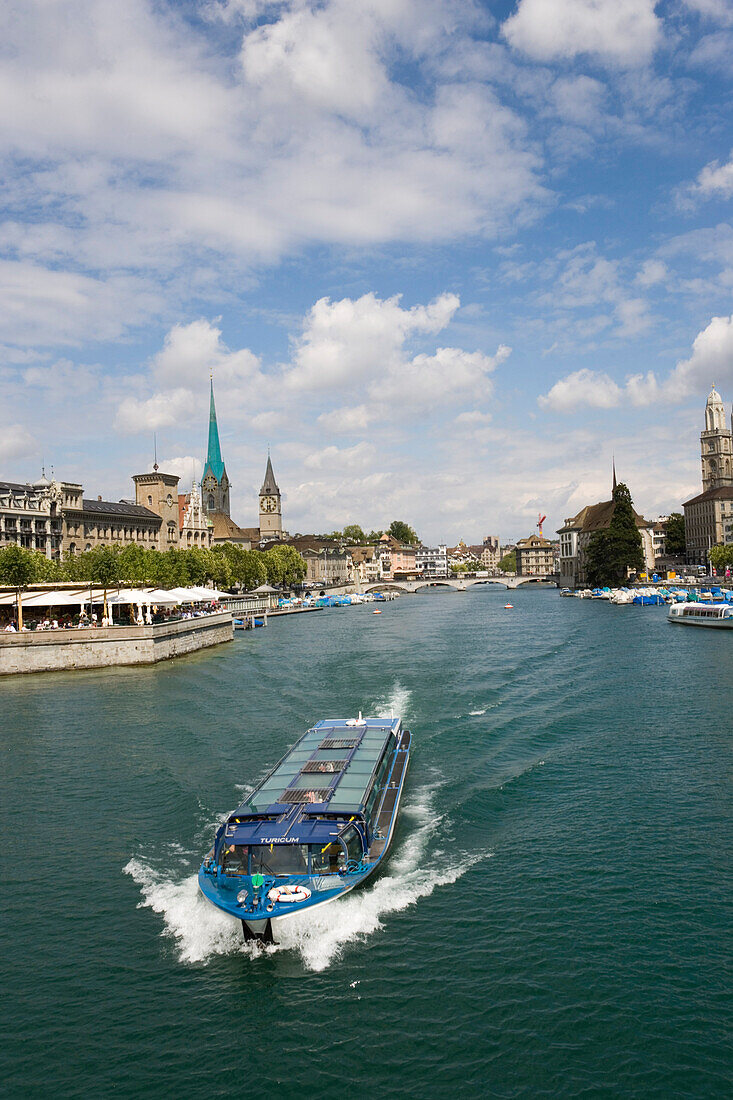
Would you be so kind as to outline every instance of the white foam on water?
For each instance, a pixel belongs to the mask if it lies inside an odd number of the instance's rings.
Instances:
[[[395,683],[394,687],[388,695],[379,698],[363,712],[368,716],[372,714],[378,717],[393,715],[404,718],[408,710],[411,697],[411,690],[402,687],[399,683]]]
[[[244,950],[245,946],[239,921],[211,905],[200,893],[196,873],[177,881],[155,871],[140,859],[132,858],[123,869],[140,887],[143,900],[139,903],[138,908],[149,907],[164,918],[164,934],[175,938],[180,961],[190,963],[206,962],[215,956]]]
[[[323,971],[338,958],[347,944],[364,939],[383,927],[383,918],[406,909],[432,894],[436,888],[453,884],[486,854],[463,855],[457,859],[433,855],[430,860],[424,859],[429,841],[439,828],[443,818],[432,809],[432,799],[435,788],[424,788],[402,811],[403,816],[416,819],[414,829],[390,858],[387,873],[380,876],[373,884],[314,910],[290,917],[279,926],[276,934],[281,948],[298,951],[306,968],[313,971]]]
[[[424,859],[428,845],[444,818],[435,812],[432,804],[435,787],[425,787],[403,806],[402,818],[413,819],[412,831],[389,859],[388,871],[371,884],[331,903],[289,918],[277,926],[278,945],[263,949],[269,954],[286,950],[298,952],[306,969],[321,972],[338,959],[347,944],[363,940],[383,927],[383,918],[406,909],[432,894],[436,888],[453,884],[475,864],[490,853],[455,856],[441,850]],[[256,959],[264,952],[260,944],[243,942],[240,921],[218,910],[199,893],[196,873],[176,880],[167,873],[157,872],[142,859],[133,857],[123,869],[140,886],[142,897],[139,907],[148,907],[163,917],[163,934],[175,940],[180,961],[187,963],[205,963],[219,955],[238,953]]]
[[[483,708],[485,709],[481,709],[473,710],[469,711],[469,716],[482,716],[486,714],[488,708]]]

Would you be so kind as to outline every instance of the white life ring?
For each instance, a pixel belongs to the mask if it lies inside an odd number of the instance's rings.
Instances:
[[[311,895],[311,890],[303,885],[285,885],[274,887],[268,891],[268,897],[271,902],[297,903],[305,901],[309,899]]]

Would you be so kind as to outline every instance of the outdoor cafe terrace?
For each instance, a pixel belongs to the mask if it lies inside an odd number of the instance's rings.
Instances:
[[[221,610],[218,602],[227,593],[197,586],[167,590],[149,587],[129,588],[107,588],[75,584],[70,586],[33,586],[20,594],[20,612],[24,631],[59,629],[79,627],[148,625],[158,622],[171,622],[204,615]],[[18,627],[18,594],[16,588],[0,588],[0,629],[11,632]]]

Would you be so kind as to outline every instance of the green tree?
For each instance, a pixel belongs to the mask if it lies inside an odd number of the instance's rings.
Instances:
[[[366,537],[367,544],[378,543],[384,533],[382,530],[372,530]]]
[[[17,600],[17,614],[18,630],[22,629],[23,624],[22,615],[22,591],[32,582],[36,579],[39,567],[36,558],[40,556],[33,552],[15,545],[9,545],[0,551],[0,581],[16,588]]]
[[[244,551],[246,556],[240,575],[238,579],[246,591],[252,591],[261,585],[267,582],[267,570],[264,562],[262,553],[256,550]]]
[[[366,544],[367,538],[361,526],[357,524],[352,524],[344,527],[343,532],[343,538],[353,544]]]
[[[723,572],[727,567],[733,567],[733,545],[724,546],[720,545],[716,545],[709,550],[709,560],[717,572]]]
[[[304,579],[306,572],[306,563],[293,547],[287,546],[275,546],[261,554],[267,573],[267,581],[273,585],[277,584],[292,585],[300,583]]]
[[[120,580],[129,585],[150,584],[150,567],[148,561],[148,555],[158,551],[148,551],[135,544],[129,544],[120,551],[119,562]]]
[[[685,520],[682,514],[676,512],[670,514],[666,528],[666,552],[670,555],[685,555],[686,548]]]
[[[608,563],[611,555],[608,530],[597,530],[591,537],[585,551],[585,566],[587,581],[593,587],[601,587],[610,583]]]
[[[230,582],[242,585],[244,589],[250,591],[267,581],[267,573],[260,551],[245,550],[242,546],[227,543],[218,548],[227,560],[230,570]]]
[[[232,569],[224,545],[218,545],[210,550],[210,568],[209,579],[216,587],[222,589],[230,587],[232,583]]]
[[[516,573],[516,551],[513,550],[506,554],[498,563],[498,568],[501,572],[508,573]]]
[[[102,586],[104,591],[103,598],[103,616],[106,621],[111,619],[107,601],[107,589],[120,579],[119,561],[120,555],[120,549],[116,546],[98,546],[87,553],[89,568],[90,580]]]
[[[389,530],[389,534],[398,541],[412,545],[417,545],[420,541],[416,532],[406,522],[395,520],[390,525]]]
[[[623,483],[619,483],[613,493],[614,510],[608,528],[596,532],[592,535],[585,553],[587,579],[592,586],[618,586],[625,581],[630,570],[638,572],[643,569],[644,561],[641,536],[636,524],[632,500],[628,487]]]

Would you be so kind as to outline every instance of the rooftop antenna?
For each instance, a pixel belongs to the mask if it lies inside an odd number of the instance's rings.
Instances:
[[[153,469],[156,473],[159,468],[157,461],[157,437],[155,432],[154,434],[154,460]]]

